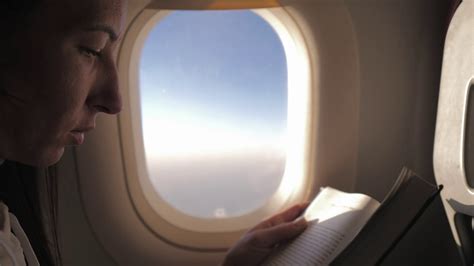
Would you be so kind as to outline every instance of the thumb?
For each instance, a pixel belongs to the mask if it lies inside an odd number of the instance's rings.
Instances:
[[[292,239],[302,233],[306,228],[308,224],[306,220],[302,217],[292,222],[287,222],[265,229],[260,230],[255,233],[253,242],[256,247],[261,248],[271,248],[280,243],[285,242]]]

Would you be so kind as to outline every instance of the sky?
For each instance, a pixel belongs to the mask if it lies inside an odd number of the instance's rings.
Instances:
[[[222,217],[239,215],[259,207],[277,188],[284,170],[286,141],[287,89],[287,69],[285,55],[282,44],[272,27],[252,11],[180,11],[171,13],[159,22],[150,33],[142,51],[140,67],[140,92],[145,148],[149,173],[157,191],[174,206],[186,213],[202,217]],[[247,200],[236,205],[234,201],[246,194]],[[208,195],[207,200],[202,200],[202,194]]]

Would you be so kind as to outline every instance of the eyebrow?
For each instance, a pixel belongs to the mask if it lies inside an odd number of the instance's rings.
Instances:
[[[90,27],[86,28],[87,31],[101,31],[107,33],[112,41],[116,41],[118,39],[118,35],[114,30],[113,28],[107,25],[103,24],[97,24]]]

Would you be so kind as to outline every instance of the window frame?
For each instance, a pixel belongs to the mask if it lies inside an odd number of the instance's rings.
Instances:
[[[312,86],[310,56],[300,29],[287,12],[281,8],[252,10],[273,27],[281,39],[287,59],[288,75],[288,95],[287,124],[288,136],[292,143],[288,150],[285,171],[281,184],[277,191],[263,207],[242,216],[216,219],[207,219],[189,216],[178,211],[158,195],[148,177],[143,139],[141,120],[136,118],[141,117],[139,89],[139,75],[140,55],[148,34],[170,11],[145,9],[135,18],[125,36],[119,56],[119,75],[126,78],[122,82],[122,92],[124,96],[124,109],[119,118],[120,134],[127,189],[135,211],[145,225],[157,236],[166,242],[181,247],[202,250],[221,250],[224,246],[230,246],[236,236],[266,217],[307,198],[313,188],[313,180],[310,176],[311,168],[312,127],[311,122]]]

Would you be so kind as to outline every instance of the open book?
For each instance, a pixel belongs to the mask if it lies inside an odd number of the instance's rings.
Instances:
[[[311,203],[303,215],[309,223],[308,228],[298,237],[291,242],[278,248],[267,259],[263,265],[378,265],[407,231],[436,196],[440,189],[417,176],[407,168],[403,168],[398,178],[390,191],[382,203],[366,195],[354,193],[347,193],[328,187],[322,188],[319,194]]]

